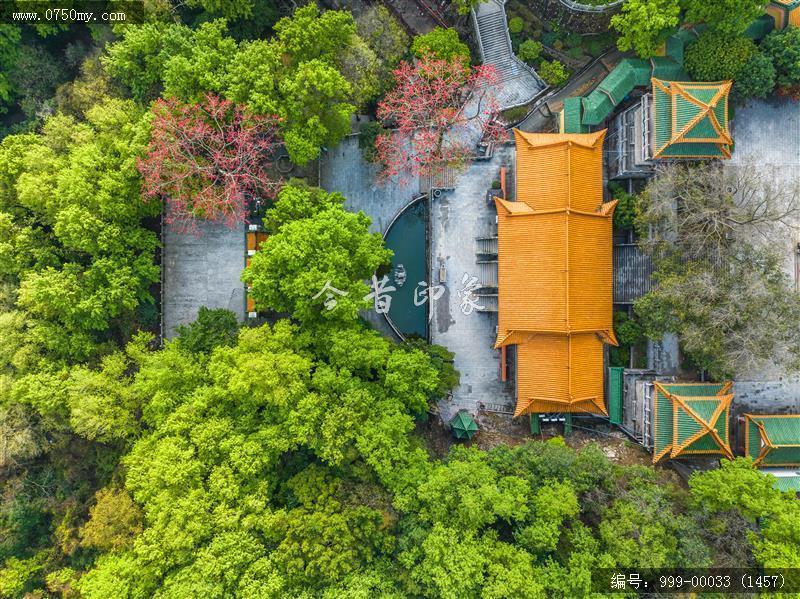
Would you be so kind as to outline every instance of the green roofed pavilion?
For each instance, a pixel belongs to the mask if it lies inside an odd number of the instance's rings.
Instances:
[[[654,383],[653,463],[668,457],[673,458],[699,454],[720,455],[732,459],[733,455],[729,443],[729,409],[733,396],[730,392],[732,383]]]
[[[732,141],[728,125],[728,99],[732,82],[728,81],[708,83],[668,81],[652,78],[653,95],[654,141],[654,158],[694,159],[711,158],[730,158]]]
[[[761,467],[800,467],[800,415],[754,415],[746,414],[745,442],[746,454],[754,459],[755,465]]]
[[[462,409],[457,412],[450,421],[450,424],[453,436],[457,439],[471,439],[478,431],[478,426],[468,412]]]

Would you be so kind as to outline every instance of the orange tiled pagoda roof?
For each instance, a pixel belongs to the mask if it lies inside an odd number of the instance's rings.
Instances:
[[[516,182],[517,201],[497,199],[498,227],[498,335],[496,347],[517,344],[517,405],[515,413],[572,412],[606,413],[603,398],[603,342],[615,344],[612,321],[612,218],[615,202],[603,203],[602,150],[605,131],[588,134],[532,134],[515,130],[517,153]]]

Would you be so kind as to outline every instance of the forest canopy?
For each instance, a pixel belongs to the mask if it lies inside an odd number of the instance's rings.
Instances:
[[[0,580],[0,597],[90,599],[322,597],[569,598],[587,595],[597,568],[795,566],[800,560],[800,504],[742,458],[689,479],[688,488],[667,470],[616,463],[594,442],[575,449],[560,437],[518,444],[452,445],[437,424],[437,405],[461,380],[452,352],[418,338],[400,342],[383,336],[360,317],[368,279],[389,266],[392,254],[366,214],[346,209],[344,195],[316,187],[317,164],[368,114],[372,133],[364,151],[389,176],[470,161],[475,148],[444,143],[464,121],[463,106],[498,78],[494,70],[472,64],[470,48],[455,29],[436,29],[413,40],[387,7],[373,4],[354,11],[278,4],[268,0],[148,1],[146,21],[138,25],[0,25]],[[263,319],[246,327],[232,311],[204,307],[169,340],[160,328],[162,228],[203,219],[242,228],[251,203],[259,203],[266,239],[241,276]],[[646,325],[653,336],[679,326],[709,370],[723,372],[742,355],[706,331],[707,321],[682,322],[670,290],[698,281],[664,262],[662,293],[644,299],[662,309]],[[614,22],[618,29],[636,25],[620,45],[651,55],[678,19],[677,1],[631,2]],[[770,81],[789,90],[796,81],[791,34],[779,34],[765,42],[762,55],[775,63]],[[328,281],[347,293],[334,313],[315,295]],[[499,141],[506,132],[489,109],[480,114],[480,132]],[[652,186],[644,217],[663,222],[659,189]],[[748,207],[723,202],[705,220],[725,220]],[[282,178],[275,163],[286,156],[295,172],[312,173],[308,180]],[[670,248],[706,266],[707,246]],[[761,310],[782,286],[775,284],[749,302]],[[701,20],[727,22],[729,18],[689,4]],[[792,331],[777,326],[769,340],[797,342]],[[774,280],[772,262],[756,270],[757,280]],[[740,23],[721,23],[715,37],[741,30]],[[798,306],[788,300],[774,314],[795,316]]]

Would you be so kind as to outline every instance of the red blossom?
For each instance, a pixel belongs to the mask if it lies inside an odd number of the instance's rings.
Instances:
[[[165,218],[167,223],[182,232],[197,232],[196,221],[200,219],[225,224],[232,228],[245,222],[250,203],[258,199],[273,199],[280,186],[280,180],[275,178],[270,164],[279,145],[276,137],[277,117],[252,115],[242,107],[209,93],[200,104],[186,104],[173,99],[159,99],[153,107],[152,135],[147,156],[138,162],[138,168],[143,178],[143,192],[145,199],[165,200],[167,207]]]
[[[435,175],[446,167],[460,167],[473,157],[476,143],[482,139],[486,141],[500,141],[504,135],[503,127],[496,122],[497,102],[492,92],[500,77],[492,65],[472,68],[459,61],[448,61],[426,56],[412,63],[402,62],[394,72],[395,86],[378,105],[377,116],[383,125],[394,130],[379,135],[375,144],[377,159],[383,166],[383,178]]]

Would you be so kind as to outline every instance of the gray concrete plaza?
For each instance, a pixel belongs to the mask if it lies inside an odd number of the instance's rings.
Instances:
[[[771,98],[767,100],[752,101],[737,109],[732,124],[732,131],[735,144],[732,159],[725,165],[731,169],[743,164],[754,164],[763,169],[770,169],[769,176],[788,183],[800,177],[800,105],[788,99]],[[763,411],[768,408],[772,412],[796,408],[800,394],[800,375],[793,373],[789,376],[769,365],[741,375],[735,380],[736,406],[738,411],[746,410]],[[793,284],[795,275],[795,247],[800,240],[797,230],[782,240],[774,240],[778,243],[785,243],[787,260],[785,269]]]
[[[433,266],[432,280],[438,283],[440,260],[445,265],[445,293],[434,305],[431,327],[431,342],[445,346],[455,354],[455,365],[461,374],[461,385],[454,391],[451,399],[440,402],[440,414],[446,421],[459,409],[464,408],[476,415],[483,406],[489,408],[501,406],[505,409],[513,411],[514,399],[514,386],[511,380],[504,383],[500,381],[500,351],[494,349],[497,322],[496,313],[473,312],[466,315],[457,292],[465,286],[462,282],[464,275],[478,276],[475,249],[475,238],[496,235],[495,209],[486,199],[486,192],[498,177],[501,166],[513,163],[514,151],[512,147],[506,146],[497,149],[492,160],[475,162],[457,178],[456,190],[444,194],[432,203],[432,223],[431,258]]]
[[[372,218],[372,230],[385,234],[387,228],[396,214],[419,192],[419,179],[415,176],[404,182],[391,181],[381,184],[377,178],[379,170],[377,166],[366,161],[358,145],[359,135],[350,135],[336,146],[324,152],[320,162],[320,186],[329,192],[338,191],[345,196],[347,209],[354,211],[362,211]]]
[[[223,308],[233,311],[241,321],[245,315],[245,289],[240,277],[245,264],[245,232],[244,225],[235,229],[209,223],[198,223],[199,235],[177,233],[166,225],[164,235],[163,272],[163,301],[162,312],[164,333],[167,339],[174,337],[177,326],[194,321],[200,307]]]

